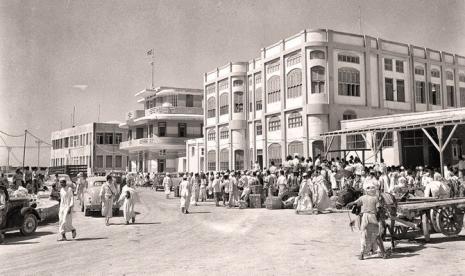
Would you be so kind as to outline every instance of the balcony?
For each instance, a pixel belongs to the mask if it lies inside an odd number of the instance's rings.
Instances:
[[[126,141],[120,143],[120,149],[133,151],[146,150],[158,150],[162,149],[173,150],[185,150],[185,144],[186,140],[192,139],[192,137],[153,137],[149,138],[145,138],[137,139]]]
[[[154,107],[145,110],[145,116],[148,116],[154,114],[180,114],[199,115],[203,115],[203,108],[199,107],[185,107],[179,106],[180,107],[171,106],[173,107],[156,106],[158,107]]]

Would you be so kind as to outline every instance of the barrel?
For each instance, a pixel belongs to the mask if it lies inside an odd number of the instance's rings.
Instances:
[[[249,196],[249,207],[252,208],[260,208],[262,207],[261,200],[261,195],[259,194],[252,194],[250,195]]]
[[[252,185],[251,188],[251,194],[262,194],[263,189],[261,185]]]

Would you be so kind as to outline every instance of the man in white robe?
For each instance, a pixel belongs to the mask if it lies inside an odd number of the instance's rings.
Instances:
[[[166,174],[166,175],[163,180],[164,191],[167,199],[168,199],[171,192],[171,188],[173,184],[171,179],[169,175],[170,174]]]
[[[135,224],[135,219],[136,215],[134,210],[135,204],[139,200],[138,195],[136,191],[133,186],[133,181],[129,181],[128,184],[123,187],[121,194],[119,198],[119,201],[124,201],[122,206],[123,210],[123,215],[126,224],[129,224],[129,220],[130,221]]]
[[[180,184],[180,197],[181,209],[182,213],[188,214],[189,213],[188,211],[190,204],[192,193],[192,184],[187,180],[187,176],[185,175],[184,174],[182,182]]]
[[[61,199],[60,203],[59,214],[59,232],[62,237],[58,241],[63,241],[67,240],[66,237],[66,232],[72,232],[72,238],[74,239],[76,236],[76,230],[72,224],[72,211],[74,204],[74,198],[72,188],[68,187],[65,179],[61,179],[60,182],[61,187],[60,196]]]

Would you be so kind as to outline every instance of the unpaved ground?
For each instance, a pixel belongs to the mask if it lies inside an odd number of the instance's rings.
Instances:
[[[422,239],[401,243],[392,257],[386,260],[375,258],[360,261],[356,258],[359,251],[359,233],[350,231],[346,212],[312,216],[294,215],[293,210],[231,209],[216,207],[211,201],[191,209],[191,214],[185,216],[179,212],[177,199],[165,200],[162,193],[142,188],[140,192],[142,201],[136,208],[140,214],[135,225],[123,226],[121,217],[112,218],[112,226],[106,227],[101,217],[85,217],[78,210],[74,214],[74,223],[78,231],[78,240],[63,242],[56,242],[57,224],[42,225],[34,237],[23,237],[15,233],[7,234],[6,244],[0,245],[0,275],[71,275],[75,274],[90,275],[180,275],[283,275],[293,273],[306,275],[465,275],[465,237],[446,238],[438,234],[432,236],[432,243],[424,244]]]

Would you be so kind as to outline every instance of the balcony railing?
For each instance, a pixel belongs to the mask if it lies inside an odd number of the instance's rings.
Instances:
[[[170,107],[156,106],[158,107],[154,107],[145,110],[145,116],[148,116],[152,114],[186,114],[203,115],[203,108],[197,107]]]
[[[192,137],[152,137],[150,138],[146,138],[136,139],[125,141],[120,143],[120,148],[123,149],[142,147],[146,146],[149,147],[162,147],[172,145],[170,146],[175,146],[179,145],[180,146],[185,147],[185,141],[189,139],[192,139]]]

